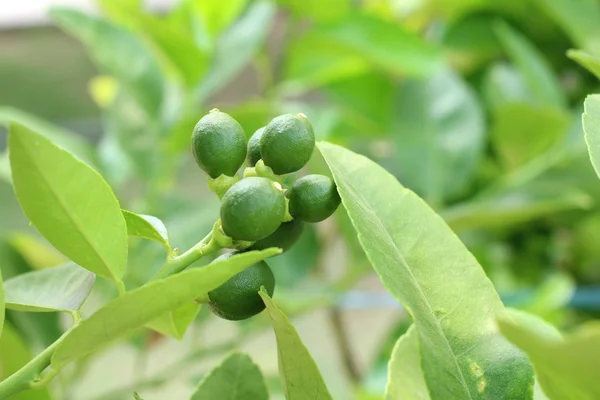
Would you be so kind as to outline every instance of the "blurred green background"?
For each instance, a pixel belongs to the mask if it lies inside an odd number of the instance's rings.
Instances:
[[[573,47],[600,56],[600,2],[596,0],[220,0],[185,0],[144,3],[140,0],[98,0],[88,12],[89,2],[71,1],[73,8],[35,9],[36,18],[12,18],[19,5],[0,5],[0,125],[15,120],[42,132],[96,168],[114,188],[124,208],[162,218],[178,248],[187,248],[204,236],[218,216],[218,201],[206,188],[206,178],[190,157],[189,140],[193,126],[209,109],[217,107],[238,119],[249,135],[283,112],[304,112],[312,122],[318,139],[337,143],[375,159],[423,198],[446,220],[477,258],[507,304],[533,312],[565,330],[600,313],[600,185],[588,158],[580,121],[584,96],[598,90],[598,81],[566,55]],[[405,312],[385,292],[363,254],[343,209],[335,217],[306,231],[293,250],[270,261],[277,278],[276,298],[291,316],[336,399],[382,399],[386,379],[386,362],[394,342],[410,323]],[[239,323],[218,320],[203,308],[181,341],[148,329],[63,373],[47,392],[23,393],[18,399],[130,399],[135,389],[147,400],[186,398],[199,378],[233,347],[248,350],[267,375],[273,399],[283,399],[278,381],[275,343],[264,315]],[[28,224],[12,192],[4,131],[0,131],[0,268],[5,279],[27,271],[58,265],[64,261]],[[68,323],[61,315],[11,312],[0,345],[0,378],[7,375],[59,335]],[[134,288],[149,279],[165,260],[160,245],[131,238],[127,287]],[[114,296],[111,286],[99,279],[83,313],[87,315]],[[327,171],[317,153],[302,173]]]

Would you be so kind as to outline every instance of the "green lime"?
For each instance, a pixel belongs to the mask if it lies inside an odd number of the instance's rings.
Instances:
[[[337,208],[341,201],[334,182],[329,177],[322,175],[315,174],[305,176],[297,180],[291,188],[287,191],[286,195],[289,199],[289,211],[292,216],[307,222],[319,222],[329,217]]]
[[[285,217],[286,208],[285,199],[280,185],[272,180],[262,177],[247,177],[236,183],[226,192],[222,199],[220,214],[223,231],[234,240],[255,241],[263,239],[275,232]]]
[[[258,293],[262,285],[271,297],[273,295],[275,283],[275,279],[272,271],[266,262],[261,261],[250,266],[227,281],[222,285],[216,289],[208,293],[209,301],[208,306],[211,311],[218,316],[224,319],[231,320],[241,320],[249,318],[261,312],[265,307],[262,299]],[[235,252],[222,255],[214,261],[226,260],[236,253]]]
[[[247,154],[248,166],[252,167],[261,159],[260,144],[260,140],[264,131],[265,127],[262,127],[256,131],[251,137],[248,142],[248,149]]]
[[[195,127],[192,134],[192,148],[193,154],[198,165],[213,179],[221,175],[234,176],[246,158],[247,144],[246,136],[243,129],[237,121],[226,113],[221,112],[216,109],[212,109],[208,114],[201,118]]]
[[[303,231],[304,227],[304,223],[296,218],[291,221],[282,223],[274,233],[267,237],[254,243],[250,248],[252,250],[261,250],[273,247],[281,248],[283,252],[288,251],[299,238]]]
[[[315,146],[315,138],[313,129],[310,123],[304,114],[284,114],[273,119],[264,129],[260,142],[260,149],[262,158],[266,166],[270,166],[275,174],[285,174],[297,171],[303,167],[310,159]]]

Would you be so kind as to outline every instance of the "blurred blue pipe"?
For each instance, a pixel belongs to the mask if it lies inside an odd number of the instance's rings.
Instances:
[[[402,308],[394,298],[388,292],[360,291],[349,291],[341,296],[339,304],[341,308],[352,310],[383,308]],[[567,306],[574,309],[589,310],[600,310],[600,286],[577,287],[575,292]],[[535,290],[532,288],[506,293],[500,295],[504,303],[508,306],[518,306],[526,303],[533,297]]]

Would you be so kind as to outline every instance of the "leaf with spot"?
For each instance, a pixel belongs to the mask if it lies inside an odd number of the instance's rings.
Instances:
[[[336,145],[320,142],[318,145],[335,179],[341,198],[368,258],[386,288],[411,314],[419,334],[423,373],[433,400],[462,399],[531,399],[534,381],[533,372],[525,355],[499,334],[496,324],[496,317],[504,312],[504,307],[492,284],[477,261],[440,217],[421,199],[403,186],[390,174],[371,160]]]
[[[600,325],[595,323],[584,326],[574,333],[563,338],[547,330],[540,331],[539,326],[508,318],[501,318],[498,322],[502,334],[526,353],[533,364],[539,384],[549,399],[572,400],[595,400],[600,398],[600,381],[597,376],[600,368]]]
[[[75,263],[100,276],[119,282],[124,274],[127,263],[127,236],[126,225],[118,202],[110,187],[96,171],[66,151],[56,146],[46,138],[20,125],[12,124],[8,140],[13,183],[18,200],[30,221],[47,240],[58,250]]]
[[[284,393],[287,400],[333,400],[314,360],[292,324],[270,297],[263,287],[259,293],[263,300],[270,318],[277,342],[279,371]]]
[[[246,353],[234,352],[224,359],[222,363],[209,372],[200,382],[192,395],[191,400],[268,400],[269,396],[265,381],[259,368]]]

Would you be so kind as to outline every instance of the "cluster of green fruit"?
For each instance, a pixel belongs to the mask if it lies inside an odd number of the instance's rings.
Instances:
[[[283,175],[298,171],[307,164],[315,149],[315,140],[313,128],[304,114],[285,114],[275,118],[266,126],[256,131],[248,141],[241,125],[228,114],[213,109],[198,122],[192,134],[192,152],[199,166],[210,176],[209,187],[221,197],[220,221],[223,233],[247,251],[277,247],[286,252],[300,237],[305,222],[316,223],[328,218],[340,205],[340,198],[334,183],[328,176],[312,174],[296,180],[288,189],[283,183]],[[209,294],[209,308],[217,315],[228,320],[242,320],[261,312],[265,307],[258,293],[262,285],[271,296],[274,290],[275,280],[270,267],[263,261],[246,269]],[[245,160],[248,166],[241,177],[237,173]],[[234,252],[225,254],[218,259],[231,257]]]

